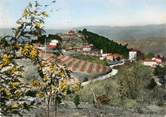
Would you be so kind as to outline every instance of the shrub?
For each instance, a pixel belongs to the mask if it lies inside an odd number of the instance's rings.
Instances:
[[[78,107],[80,103],[80,96],[78,95],[77,94],[74,98],[74,103],[77,109],[78,109]]]
[[[151,82],[152,77],[151,72],[149,69],[137,63],[136,64],[129,67],[125,70],[123,72],[119,79],[118,83],[119,85],[119,92],[122,99],[126,97],[127,98],[135,99],[141,95],[141,93],[145,91],[145,87],[146,89]]]

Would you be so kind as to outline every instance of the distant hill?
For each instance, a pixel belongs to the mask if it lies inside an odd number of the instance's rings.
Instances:
[[[149,53],[160,54],[166,56],[166,38],[158,38],[157,40],[151,39],[144,39],[143,41],[143,38],[140,42],[140,40],[118,40],[116,41],[122,44],[124,44],[128,43],[128,47],[131,48],[135,48],[140,50],[146,54]]]
[[[137,26],[132,26],[118,27],[102,26],[91,26],[79,27],[76,29],[81,29],[86,28],[88,30],[96,33],[107,37],[112,40],[136,40],[153,39],[155,40],[159,38],[165,38],[166,40],[166,24],[161,24],[159,25],[153,25]]]
[[[166,24],[161,24],[159,25],[154,25],[136,26],[128,26],[120,27],[102,26],[90,26],[76,27],[75,29],[81,30],[85,28],[88,29],[88,30],[104,36],[107,37],[112,40],[137,40],[152,39],[156,40],[158,38],[165,38],[166,40]],[[62,33],[67,31],[70,29],[48,29],[46,30],[47,34],[51,34]],[[11,32],[10,30],[6,28],[6,29],[3,28],[2,30],[0,27],[0,35],[9,34],[11,34]]]
[[[59,33],[63,33],[69,31],[66,29],[46,29],[47,34],[54,34]],[[10,28],[0,28],[0,36],[11,34],[12,34],[12,32]]]
[[[8,28],[0,28],[0,36],[2,36],[6,35],[11,34],[11,30]]]

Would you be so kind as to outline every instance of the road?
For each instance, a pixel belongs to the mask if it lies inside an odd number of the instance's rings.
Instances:
[[[86,81],[88,82],[84,82],[80,85],[83,86],[84,86],[92,82],[103,80],[110,78],[111,76],[115,76],[118,72],[118,70],[116,69],[111,69],[113,70],[109,73],[105,75],[101,76],[98,77],[92,80]]]

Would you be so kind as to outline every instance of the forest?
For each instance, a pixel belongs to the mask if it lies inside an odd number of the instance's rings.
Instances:
[[[128,57],[128,53],[129,51],[127,47],[127,43],[126,45],[119,44],[115,42],[114,41],[109,39],[105,37],[89,31],[86,30],[88,29],[84,29],[81,31],[78,32],[82,34],[83,34],[88,42],[88,43],[93,44],[95,48],[100,49],[104,49],[102,50],[106,53],[112,52],[110,53],[118,53],[124,56],[125,58]]]

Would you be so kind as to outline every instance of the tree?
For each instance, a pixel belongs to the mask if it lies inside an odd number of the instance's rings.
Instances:
[[[13,29],[14,36],[7,36],[3,37],[1,41],[4,46],[4,44],[6,45],[7,43],[6,38],[10,38],[10,45],[13,52],[14,50],[14,56],[11,56],[11,52],[8,50],[4,53],[1,54],[3,55],[0,59],[1,63],[0,64],[0,78],[1,76],[0,85],[0,95],[1,93],[0,100],[0,104],[1,108],[0,112],[4,115],[18,114],[20,115],[25,111],[23,110],[28,110],[34,106],[35,102],[31,101],[30,98],[32,96],[26,95],[29,93],[27,92],[32,92],[33,88],[34,84],[35,85],[39,86],[40,83],[33,82],[32,85],[28,83],[24,82],[24,79],[22,75],[23,71],[22,66],[17,65],[13,59],[18,57],[15,53],[16,51],[21,50],[22,52],[21,54],[31,59],[34,61],[38,60],[38,53],[36,49],[31,45],[25,45],[19,46],[17,45],[21,39],[25,40],[26,37],[26,39],[30,39],[30,37],[36,36],[37,32],[40,32],[42,29],[42,27],[38,25],[44,23],[43,18],[47,16],[45,12],[38,12],[38,7],[40,6],[36,0],[35,3],[29,3],[29,4],[24,11],[23,15],[17,22],[17,27]]]
[[[1,38],[0,36],[0,45],[1,47],[5,47],[9,46],[9,45],[6,39],[5,38]]]
[[[160,66],[158,65],[154,70],[154,75],[158,77],[160,79],[160,83],[164,84],[162,85],[165,86],[166,82],[166,65],[162,66]]]
[[[44,10],[45,6],[40,4],[36,1],[33,3],[29,3],[29,4],[25,9],[22,16],[16,23],[17,23],[16,28],[14,28],[12,29],[15,35],[14,34],[14,39],[16,40],[20,39],[18,40],[30,41],[36,39],[41,35],[46,32],[45,31],[44,29],[43,29],[45,21],[45,17],[46,18],[48,17],[48,13]]]
[[[3,53],[3,55],[0,59],[0,95],[1,93],[0,100],[0,108],[1,108],[0,112],[4,115],[8,115],[17,114],[21,115],[25,110],[30,110],[33,106],[37,106],[36,104],[36,100],[43,101],[41,100],[47,99],[48,105],[48,110],[47,117],[49,117],[49,107],[50,101],[52,97],[56,97],[55,104],[59,103],[58,99],[62,100],[65,95],[66,95],[67,89],[70,85],[72,91],[72,85],[68,83],[71,78],[70,73],[67,68],[63,66],[56,63],[56,61],[50,62],[43,60],[39,59],[38,50],[34,48],[32,44],[28,43],[19,45],[21,39],[22,40],[30,42],[32,38],[33,39],[41,36],[44,31],[43,27],[44,23],[44,19],[49,16],[48,15],[45,10],[41,8],[49,5],[41,5],[36,1],[33,3],[29,3],[29,4],[24,11],[23,15],[17,22],[17,27],[13,28],[14,36],[10,36],[13,43],[10,45],[14,47],[11,49],[15,52],[14,56],[11,56],[9,50],[7,53]],[[22,70],[22,66],[19,66],[16,64],[14,59],[17,59],[17,57],[22,58],[27,58],[31,59],[33,63],[37,66],[38,70],[41,80],[33,80],[29,82],[25,82],[22,75],[23,71]],[[16,52],[21,52],[20,54],[16,54]],[[35,99],[32,101],[29,99],[31,98]],[[56,1],[52,1],[53,4]]]
[[[158,65],[154,70],[154,75],[160,77],[164,77],[166,74],[166,66],[160,66]]]
[[[120,76],[119,81],[118,79],[119,89],[120,96],[122,99],[127,98],[135,99],[137,98],[141,95],[141,91],[142,91],[150,85],[152,78],[152,74],[150,70],[143,66],[137,63],[127,68],[123,72],[123,76]]]
[[[125,57],[128,57],[128,53],[129,51],[127,47],[127,45],[122,45],[115,42],[114,41],[102,36],[89,31],[86,30],[88,29],[83,29],[83,31],[81,32],[85,37],[85,39],[89,42],[87,43],[93,44],[95,48],[99,49],[103,49],[103,51],[107,53],[109,52],[113,53],[117,53],[121,54]]]
[[[17,65],[11,57],[10,55],[6,54],[4,54],[2,58],[2,62],[0,65],[0,95],[1,93],[0,100],[1,111],[0,112],[4,115],[17,114],[21,115],[24,111],[24,110],[28,110],[33,107],[34,102],[33,101],[35,100],[29,100],[29,97],[31,97],[25,94],[31,90],[31,88],[30,84],[27,84],[23,82],[22,69],[22,67]]]
[[[74,99],[74,103],[77,109],[78,109],[78,107],[80,103],[80,96],[79,95],[75,95]]]

